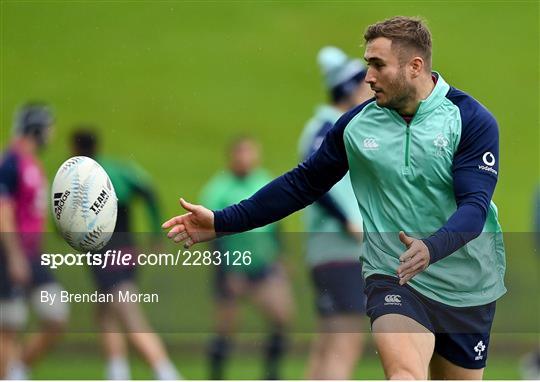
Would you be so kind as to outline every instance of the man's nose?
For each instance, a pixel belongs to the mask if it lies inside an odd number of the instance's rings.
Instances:
[[[373,73],[372,69],[368,67],[366,75],[364,81],[369,84],[374,84],[375,82],[375,77],[373,74]]]

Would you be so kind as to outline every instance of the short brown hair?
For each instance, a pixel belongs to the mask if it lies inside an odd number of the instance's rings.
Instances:
[[[370,25],[364,34],[364,38],[366,43],[380,37],[388,38],[392,41],[392,45],[396,44],[403,48],[413,49],[423,58],[426,63],[427,69],[431,70],[431,53],[432,47],[431,34],[425,23],[420,18],[401,16],[398,16]]]

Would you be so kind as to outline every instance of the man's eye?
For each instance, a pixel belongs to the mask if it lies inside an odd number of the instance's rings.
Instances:
[[[383,68],[384,64],[376,62],[368,62],[365,64],[369,67],[373,67],[377,69]]]

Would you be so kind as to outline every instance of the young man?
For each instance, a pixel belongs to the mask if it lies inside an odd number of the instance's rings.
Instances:
[[[306,208],[305,215],[307,238],[307,260],[315,290],[319,332],[312,345],[307,374],[307,379],[350,379],[361,355],[363,338],[365,307],[364,285],[360,261],[362,220],[353,191],[349,176],[347,173],[332,189],[311,206]],[[372,92],[364,81],[366,68],[361,61],[348,58],[339,48],[329,46],[320,50],[317,60],[322,71],[330,102],[317,108],[316,113],[306,125],[301,136],[299,146],[300,156],[305,160],[319,148],[326,134],[343,113],[372,97]]]
[[[130,378],[126,337],[141,356],[152,367],[156,379],[163,380],[179,379],[178,371],[170,360],[165,347],[160,338],[151,327],[138,303],[128,303],[115,302],[98,304],[98,323],[100,327],[102,343],[107,362],[105,377],[110,380],[125,380]],[[73,154],[91,157],[101,164],[111,179],[118,199],[118,214],[114,234],[103,252],[109,249],[133,254],[136,244],[131,221],[133,203],[139,198],[143,201],[147,209],[150,225],[154,231],[160,217],[156,195],[151,182],[147,175],[133,163],[114,160],[98,155],[98,138],[92,127],[82,126],[74,130],[71,143]],[[136,268],[132,266],[111,266],[104,268],[95,266],[92,270],[99,291],[103,293],[116,293],[122,291],[138,292],[135,277]]]
[[[363,272],[366,280],[367,312],[371,320],[375,343],[387,378],[395,379],[427,379],[429,371],[433,379],[479,379],[483,376],[496,300],[504,294],[505,255],[495,206],[491,201],[498,175],[499,163],[498,126],[490,112],[472,97],[448,85],[440,74],[431,71],[431,38],[429,30],[420,20],[407,17],[395,17],[369,26],[365,34],[368,69],[365,80],[375,92],[375,97],[346,113],[327,134],[319,150],[296,168],[273,181],[247,200],[219,211],[213,211],[180,200],[189,213],[169,219],[162,227],[171,229],[168,236],[178,242],[184,241],[187,247],[229,232],[239,232],[278,220],[318,199],[349,171],[353,187],[364,222]]]
[[[229,357],[231,345],[231,338],[235,333],[240,299],[247,296],[263,314],[269,323],[270,329],[265,348],[263,379],[279,379],[279,370],[286,346],[284,331],[289,323],[293,305],[288,279],[279,261],[279,256],[283,249],[276,224],[272,224],[247,233],[222,238],[215,242],[215,249],[221,253],[221,263],[216,269],[215,297],[216,301],[216,336],[212,339],[209,349],[210,379],[225,379],[225,365]],[[204,188],[201,197],[202,203],[214,209],[219,209],[240,201],[251,195],[271,180],[267,172],[259,167],[260,157],[260,147],[254,139],[247,137],[240,137],[233,140],[227,151],[228,169],[214,176]],[[234,264],[234,250],[243,252],[250,251],[249,263]],[[227,252],[231,253],[229,257],[223,256]]]
[[[36,154],[46,146],[54,120],[50,109],[44,104],[35,103],[26,105],[19,110],[14,122],[12,141],[0,160],[0,347],[0,378],[15,379],[28,379],[30,367],[56,343],[65,327],[68,317],[68,305],[58,302],[51,304],[39,302],[41,290],[59,294],[62,289],[48,268],[41,266],[40,262],[41,244],[45,227],[47,208],[47,180]],[[27,342],[21,347],[17,338],[26,324],[27,312],[24,298],[29,298],[41,324],[39,331],[29,337]]]

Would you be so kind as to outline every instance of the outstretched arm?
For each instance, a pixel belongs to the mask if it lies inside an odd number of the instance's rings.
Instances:
[[[163,224],[163,228],[170,229],[168,236],[177,242],[186,241],[186,247],[201,241],[211,240],[218,235],[229,234],[247,231],[277,221],[302,208],[312,203],[323,195],[348,172],[348,164],[343,137],[344,130],[349,121],[359,112],[364,104],[343,115],[327,134],[320,148],[306,160],[294,169],[272,181],[248,199],[244,200],[237,204],[213,212],[202,206],[190,205],[189,213],[171,219]],[[189,204],[183,203],[184,209]]]
[[[312,203],[323,195],[338,181],[347,173],[348,166],[343,139],[343,129],[338,125],[326,134],[324,141],[319,150],[294,169],[277,178],[264,187],[251,197],[239,203],[215,212],[215,231],[221,234],[242,232],[277,221],[300,209]]]

